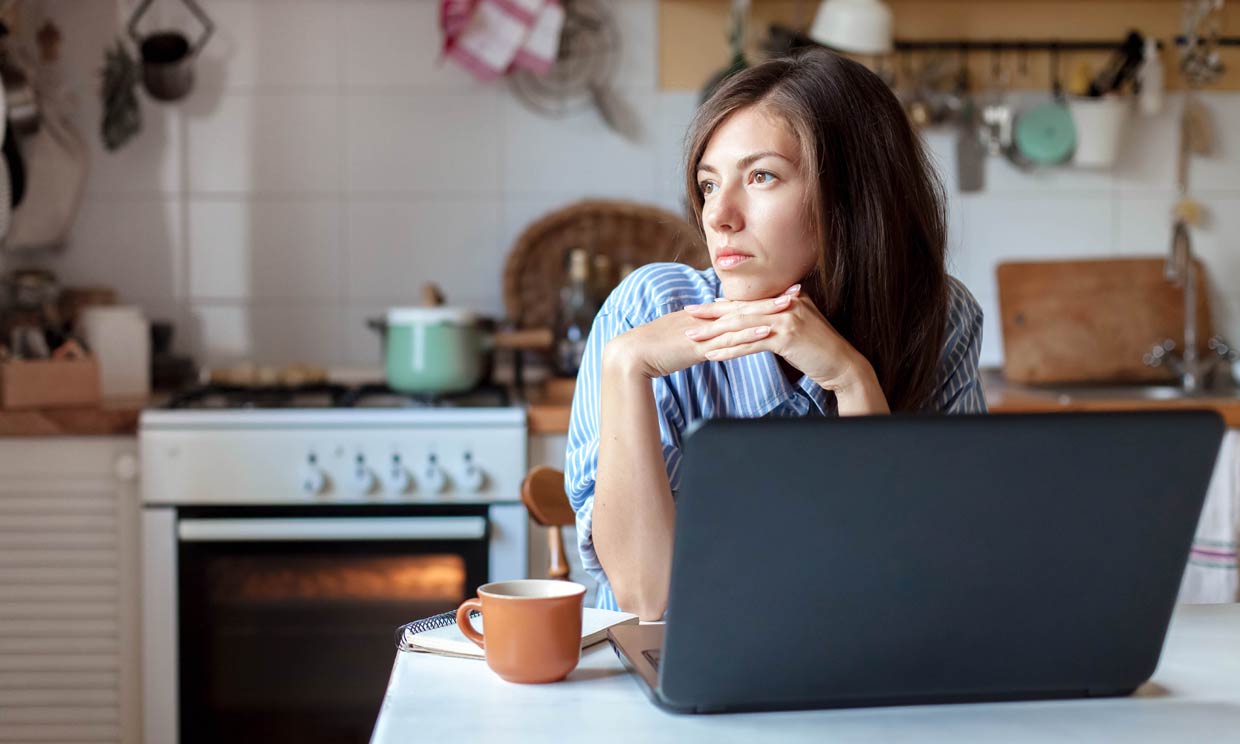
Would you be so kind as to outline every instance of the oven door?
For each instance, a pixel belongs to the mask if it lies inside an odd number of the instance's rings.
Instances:
[[[296,742],[367,742],[386,688],[395,649],[394,629],[405,622],[455,608],[489,578],[491,524],[486,506],[224,507],[175,509],[176,681],[179,738],[180,744],[229,741]]]

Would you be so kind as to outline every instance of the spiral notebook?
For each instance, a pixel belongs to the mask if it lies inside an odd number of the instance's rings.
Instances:
[[[438,654],[463,658],[485,659],[484,651],[463,635],[456,624],[456,611],[453,610],[402,625],[396,629],[396,643],[398,650]],[[583,609],[581,647],[585,648],[606,639],[607,629],[617,625],[638,623],[638,616],[630,613],[588,607]],[[473,611],[470,616],[475,628],[485,633],[480,612]]]

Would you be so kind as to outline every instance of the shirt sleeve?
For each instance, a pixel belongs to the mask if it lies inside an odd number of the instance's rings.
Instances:
[[[950,309],[950,332],[942,367],[944,371],[942,384],[937,395],[938,408],[941,412],[953,414],[986,413],[988,409],[982,389],[978,365],[982,338],[983,312],[971,295],[961,285]]]
[[[612,602],[609,583],[594,548],[592,533],[592,520],[598,459],[599,433],[599,400],[602,350],[611,339],[633,327],[619,312],[603,310],[596,318],[588,338],[573,397],[567,441],[565,468],[565,490],[575,514],[578,546],[584,570],[600,584],[600,607]],[[670,482],[675,484],[681,455],[679,428],[673,425],[676,403],[664,379],[653,380],[662,444]]]

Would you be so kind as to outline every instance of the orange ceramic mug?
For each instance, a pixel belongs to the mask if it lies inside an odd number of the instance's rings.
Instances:
[[[543,683],[561,680],[576,667],[580,657],[584,586],[569,581],[535,579],[494,582],[479,587],[478,598],[466,600],[457,610],[457,624],[464,635],[484,650],[487,665],[506,681],[521,683]],[[468,619],[472,610],[481,610],[484,632],[478,632]]]

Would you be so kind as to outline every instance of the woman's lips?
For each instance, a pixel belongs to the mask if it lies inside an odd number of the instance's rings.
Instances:
[[[716,262],[718,269],[732,269],[737,267],[752,258],[751,255],[740,253],[724,253],[717,256]]]

